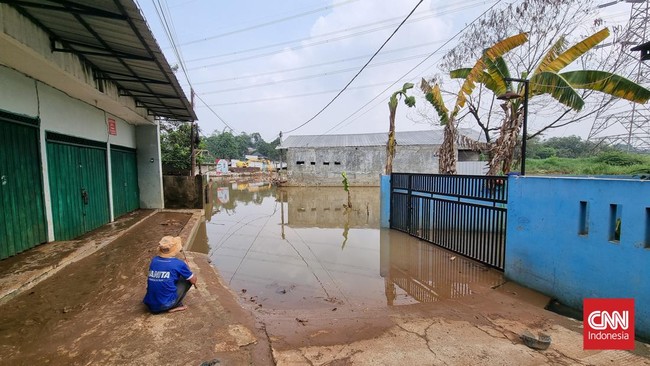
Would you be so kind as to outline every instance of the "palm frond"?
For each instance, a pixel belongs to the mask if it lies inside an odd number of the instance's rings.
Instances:
[[[426,100],[430,102],[436,111],[440,118],[441,125],[446,125],[449,121],[449,113],[444,103],[438,83],[432,87],[422,78],[421,88],[426,95]]]
[[[646,103],[650,98],[650,90],[632,81],[621,76],[604,71],[594,70],[579,70],[560,74],[574,89],[587,89],[601,92],[630,101],[640,103]]]
[[[584,101],[580,95],[576,91],[569,82],[560,75],[553,72],[545,71],[534,75],[530,80],[531,94],[535,95],[549,93],[554,99],[568,107],[577,111],[581,110],[584,105]]]
[[[608,28],[605,28],[600,31],[588,37],[582,41],[571,47],[558,56],[550,63],[547,66],[543,71],[551,71],[558,72],[562,69],[570,64],[585,53],[597,45],[610,35]]]
[[[558,57],[563,52],[566,45],[566,40],[564,36],[561,36],[553,45],[542,59],[533,73],[533,75],[543,71],[547,71],[548,65]]]
[[[484,52],[484,56],[492,60],[495,60],[511,50],[525,43],[528,39],[527,33],[524,32],[519,34],[512,36],[498,42],[489,48]]]
[[[491,78],[494,82],[494,87],[490,88],[496,95],[500,95],[504,93],[508,90],[512,89],[512,81],[506,81],[506,79],[510,78],[510,73],[506,63],[504,59],[500,56],[494,60],[486,59],[485,62],[487,67],[487,71]]]
[[[458,69],[450,71],[450,76],[451,78],[462,79],[466,78],[469,74],[471,70],[471,68],[462,68]]]
[[[429,82],[426,79],[422,78],[421,77],[420,88],[424,94],[430,93],[432,89]]]
[[[465,104],[468,96],[472,93],[475,87],[477,82],[480,82],[485,68],[485,64],[482,57],[476,63],[472,69],[468,73],[458,93],[456,103],[454,108],[451,113],[450,118],[454,118]]]
[[[505,82],[500,78],[495,80],[488,72],[483,72],[477,81],[479,83],[483,84],[488,89],[492,91],[497,95],[501,94],[505,91]],[[457,79],[465,79],[470,73],[472,69],[466,68],[458,69],[450,71],[450,77]],[[504,91],[501,91],[502,88]]]
[[[459,91],[456,104],[450,116],[451,120],[454,118],[465,104],[468,96],[473,92],[477,82],[480,82],[481,78],[486,67],[486,60],[488,59],[493,61],[504,54],[526,42],[528,38],[526,33],[522,33],[509,37],[496,43],[485,51],[483,57],[478,60],[465,79],[465,81]]]

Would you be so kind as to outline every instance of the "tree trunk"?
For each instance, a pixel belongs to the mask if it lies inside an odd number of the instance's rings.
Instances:
[[[515,149],[517,145],[520,128],[523,120],[523,112],[516,110],[514,112],[509,104],[503,108],[506,112],[506,119],[501,127],[499,136],[490,150],[492,154],[489,165],[488,175],[508,174],[512,166]]]
[[[389,118],[390,122],[388,139],[386,151],[387,157],[385,171],[386,176],[392,174],[392,165],[394,157],[395,151],[396,140],[395,139],[395,126],[396,104],[395,107],[389,106],[390,111]]]
[[[439,174],[456,174],[456,148],[455,146],[457,131],[454,125],[454,120],[452,119],[445,125],[443,142],[439,150]]]

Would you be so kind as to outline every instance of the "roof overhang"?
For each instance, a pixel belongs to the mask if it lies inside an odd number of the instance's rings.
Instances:
[[[650,42],[646,42],[646,43],[641,44],[632,48],[631,51],[640,51],[641,53],[641,60],[645,61],[646,60],[650,60]]]
[[[105,80],[114,83],[119,90],[120,95],[133,97],[137,107],[147,108],[149,115],[183,121],[192,121],[197,119],[196,115],[157,43],[133,0],[85,0],[81,2],[62,0],[0,0],[0,3],[7,3],[49,35],[51,51],[75,54],[89,64],[97,81]]]

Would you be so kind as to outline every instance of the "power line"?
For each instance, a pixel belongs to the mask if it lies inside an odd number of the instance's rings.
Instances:
[[[210,106],[202,99],[200,95],[196,94],[195,95],[211,112],[227,127],[233,132],[235,132],[235,130],[218,114],[213,110],[211,106]]]
[[[237,58],[189,68],[189,70],[193,70],[207,68],[269,56],[282,53],[288,50],[293,51],[329,43],[372,33],[382,30],[390,28],[399,23],[392,23],[387,25],[373,28],[337,37],[327,38],[322,40],[301,44],[288,48],[281,48],[277,50]],[[306,37],[248,49],[233,52],[229,53],[193,59],[187,62],[193,62],[220,57],[232,56],[236,55],[285,45],[347,32],[354,29],[366,28],[370,25],[374,25],[384,23],[393,20],[397,18],[391,18],[380,21],[366,24],[337,31],[325,33],[319,35]],[[430,18],[453,13],[474,7],[479,3],[484,2],[484,0],[476,0],[474,3],[466,4],[461,7],[416,18],[410,20],[409,23],[428,19]]]
[[[262,102],[274,101],[288,99],[311,96],[334,93],[340,89],[333,89],[329,90],[314,92],[282,96],[265,98],[258,98],[250,100],[238,101],[222,103],[215,104],[211,104],[210,107],[221,106],[226,106],[242,104],[246,104]],[[379,86],[383,86],[392,83],[392,81],[386,81],[388,82],[370,84],[354,87],[349,87],[348,90],[354,90],[373,87]]]
[[[308,120],[297,127],[288,131],[285,131],[285,133],[290,133],[299,129],[311,122],[329,107],[352,83],[370,63],[383,48],[397,32],[408,19],[415,11],[424,0],[420,0],[406,17],[393,32],[388,38],[373,55],[363,67],[357,73],[336,95],[333,99],[329,102],[318,112],[312,117]]]
[[[263,23],[258,24],[251,26],[219,34],[201,39],[187,42],[180,44],[182,46],[194,44],[211,40],[255,29],[260,28],[294,19],[334,8],[343,5],[358,1],[359,0],[348,0],[342,2],[311,10],[301,13]]]
[[[334,75],[358,70],[358,67],[351,67],[353,68],[340,69],[316,74],[308,75],[280,80],[271,81],[262,83],[258,83],[251,85],[236,87],[204,92],[203,95],[211,94],[215,94],[228,92],[274,85],[310,79]],[[380,67],[383,66],[420,58],[428,54],[419,54],[398,59],[385,61],[376,63],[367,67],[368,68]]]
[[[235,81],[238,80],[285,73],[287,72],[303,70],[313,68],[347,62],[369,57],[373,54],[366,54],[342,59],[333,60],[325,62],[290,68],[242,76],[237,76],[230,78],[215,79],[194,83],[194,85],[207,84],[221,82]],[[395,53],[416,48],[419,48],[443,42],[439,40],[430,42],[422,43],[416,45],[388,50],[383,52],[382,55],[386,55],[391,53]]]
[[[195,93],[184,63],[182,55],[179,48],[176,44],[174,33],[173,21],[170,15],[169,21],[165,16],[160,0],[153,0],[152,1],[155,9],[161,22],[166,35],[178,60],[179,65],[185,76],[192,93],[202,102],[206,105],[211,112],[227,127],[233,131],[235,130],[201,98],[201,96]],[[158,7],[156,5],[156,1],[158,2]],[[160,6],[160,12],[158,8]]]
[[[501,2],[503,0],[497,0],[494,4],[487,9],[455,34],[452,37],[417,64],[385,89],[350,115],[344,119],[322,134],[321,135],[327,134],[351,118],[389,90],[400,81],[407,77],[410,73],[423,64],[430,58],[462,33],[479,19]],[[364,115],[367,111],[363,113]]]

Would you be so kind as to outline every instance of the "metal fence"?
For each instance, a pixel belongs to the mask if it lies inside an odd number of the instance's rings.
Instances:
[[[507,178],[498,176],[473,176],[394,173],[391,177],[391,200],[390,227],[404,232],[499,269],[503,269],[505,251],[507,200]]]

